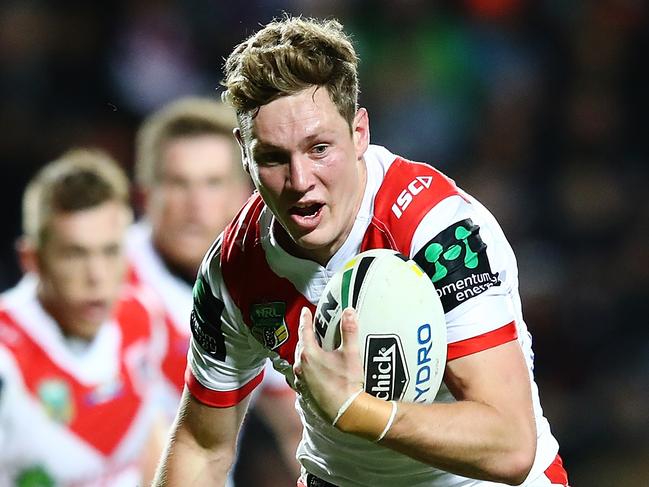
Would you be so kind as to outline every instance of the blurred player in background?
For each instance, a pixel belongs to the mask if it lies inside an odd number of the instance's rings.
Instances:
[[[299,487],[365,486],[472,487],[508,484],[535,487],[568,485],[556,441],[542,410],[533,376],[533,355],[518,293],[518,273],[514,254],[494,217],[479,203],[433,167],[407,160],[371,143],[367,110],[358,107],[357,54],[339,22],[286,17],[271,23],[237,46],[226,61],[226,98],[236,109],[240,127],[234,132],[244,152],[244,163],[259,193],[250,199],[206,257],[196,282],[188,385],[175,428],[157,477],[157,485],[222,485],[249,391],[255,388],[268,356],[300,393],[298,403],[305,434],[297,453],[303,469]],[[418,262],[436,287],[445,311],[448,351],[443,385],[433,403],[419,404],[383,400],[367,393],[357,342],[357,316],[350,308],[342,314],[342,347],[326,353],[315,340],[311,315],[328,280],[360,251],[376,248],[394,249]],[[232,396],[237,389],[240,401],[218,409],[207,407]],[[422,338],[418,362],[426,364],[426,339]]]
[[[155,428],[157,406],[155,402],[160,363],[162,309],[156,306],[142,290],[125,284],[126,258],[123,246],[126,231],[132,220],[127,178],[116,164],[104,153],[79,149],[69,152],[40,170],[28,185],[23,198],[23,236],[19,244],[19,256],[25,275],[17,286],[0,297],[0,486],[134,486],[149,482],[161,444],[156,443]]]
[[[143,197],[144,217],[129,230],[127,247],[134,280],[144,283],[158,293],[165,305],[168,341],[163,365],[166,409],[171,420],[175,415],[183,388],[190,332],[190,317],[192,305],[192,288],[201,260],[212,243],[251,194],[251,183],[241,164],[239,149],[232,135],[236,122],[234,112],[219,102],[206,98],[185,98],[172,103],[153,114],[144,122],[137,136],[136,178]],[[256,411],[274,433],[288,467],[294,475],[299,471],[295,451],[301,436],[301,424],[294,407],[295,394],[281,375],[268,366],[265,379],[255,401]]]

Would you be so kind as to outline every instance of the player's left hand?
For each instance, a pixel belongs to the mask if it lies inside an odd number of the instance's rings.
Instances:
[[[310,310],[305,307],[301,311],[298,333],[299,339],[295,353],[294,371],[296,378],[296,389],[301,393],[308,391],[322,411],[330,421],[335,418],[340,408],[349,397],[363,388],[364,375],[358,345],[358,318],[356,312],[351,308],[344,310],[341,320],[341,332],[342,342],[339,348],[330,352],[323,350],[317,342],[313,328],[313,318]]]

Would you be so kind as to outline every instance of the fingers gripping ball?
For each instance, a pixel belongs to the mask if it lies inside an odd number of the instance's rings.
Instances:
[[[412,261],[394,251],[386,249],[376,249],[361,253],[346,264],[343,269],[332,277],[325,289],[317,306],[314,322],[316,335],[325,350],[337,349],[341,342],[340,323],[343,310],[350,306],[357,311],[359,323],[359,347],[365,374],[365,392],[384,400],[429,403],[434,400],[442,380],[446,358],[446,327],[444,313],[439,297],[429,277]]]

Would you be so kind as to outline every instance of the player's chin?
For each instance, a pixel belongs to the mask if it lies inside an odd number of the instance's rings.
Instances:
[[[289,235],[294,242],[300,246],[306,248],[313,248],[313,246],[317,246],[319,241],[322,239],[322,225],[319,225],[311,227],[306,227],[302,225],[298,225],[293,222],[289,221],[285,227]]]
[[[327,254],[332,246],[332,242],[327,232],[316,230],[299,238],[293,239],[300,248],[314,256],[321,256]]]
[[[209,248],[218,235],[219,231],[212,234],[192,234],[180,236],[174,240],[174,243],[172,251],[180,256],[192,256],[199,255],[202,257]]]
[[[108,314],[102,316],[84,317],[68,325],[65,330],[68,335],[86,340],[92,340],[108,317]]]

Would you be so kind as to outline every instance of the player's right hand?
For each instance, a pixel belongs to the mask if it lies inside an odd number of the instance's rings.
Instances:
[[[296,388],[299,393],[308,392],[329,421],[333,421],[342,405],[353,395],[363,388],[363,380],[364,376],[358,344],[358,318],[356,312],[351,308],[344,310],[341,320],[341,330],[342,342],[339,348],[330,352],[323,350],[317,342],[313,329],[313,318],[310,310],[304,307],[300,315],[300,322],[298,332],[299,339],[295,353],[294,371],[296,378]]]

